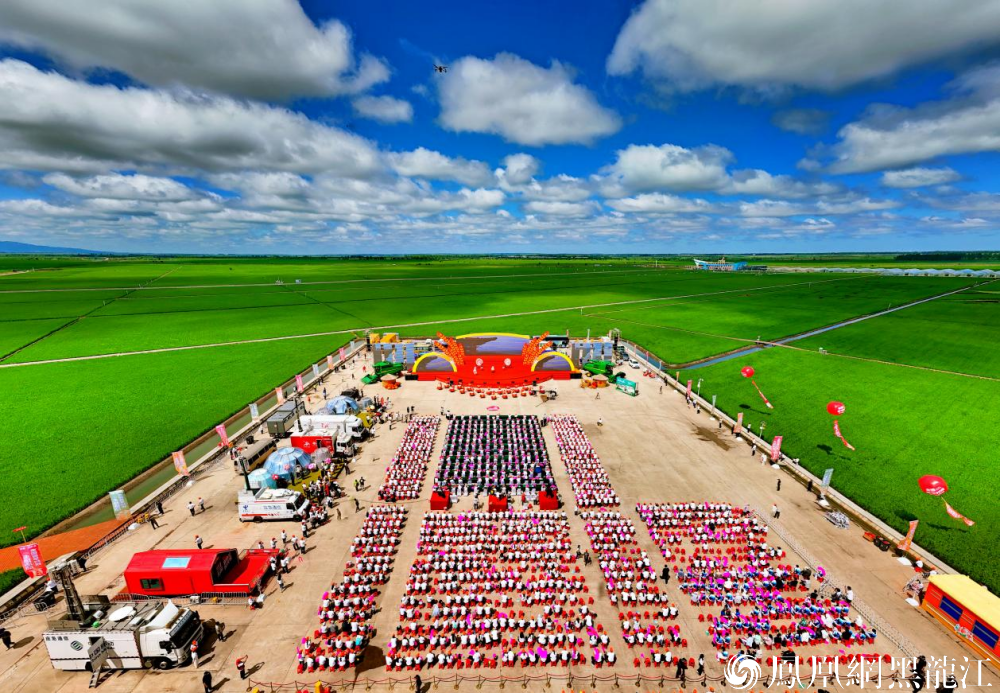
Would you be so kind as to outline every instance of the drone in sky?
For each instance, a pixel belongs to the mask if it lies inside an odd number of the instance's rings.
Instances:
[[[435,65],[434,68],[436,72],[441,73],[445,73],[448,71],[448,67],[444,65]]]

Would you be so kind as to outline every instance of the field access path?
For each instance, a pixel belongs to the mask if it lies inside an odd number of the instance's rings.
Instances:
[[[759,292],[774,289],[769,285],[755,288],[740,288],[693,294],[650,298],[572,306],[488,315],[376,326],[363,326],[330,331],[213,343],[80,356],[15,363],[0,363],[0,368],[11,368],[70,362],[85,361],[126,356],[195,350],[243,344],[263,343],[308,338],[350,334],[362,334],[369,330],[377,331],[460,323],[558,313],[577,310],[582,311],[597,308],[628,305],[739,293]],[[807,281],[782,285],[782,288],[854,280],[858,280],[855,276],[817,281]],[[357,280],[362,281],[386,281],[382,280]]]

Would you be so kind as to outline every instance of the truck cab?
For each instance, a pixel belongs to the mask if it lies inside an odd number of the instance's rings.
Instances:
[[[255,492],[247,491],[240,491],[238,498],[239,521],[244,522],[250,521],[257,522],[268,520],[290,520],[299,521],[306,515],[309,505],[309,500],[299,492],[288,489],[280,489],[262,488]]]

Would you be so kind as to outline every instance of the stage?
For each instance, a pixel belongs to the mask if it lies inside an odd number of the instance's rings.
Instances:
[[[551,380],[568,380],[581,375],[567,355],[553,349],[542,337],[531,338],[526,335],[500,333],[464,335],[453,339],[440,334],[435,344],[440,349],[420,356],[411,368],[419,381],[439,381],[451,384],[473,387],[500,388],[536,385]]]

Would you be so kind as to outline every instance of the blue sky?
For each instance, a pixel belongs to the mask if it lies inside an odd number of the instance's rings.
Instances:
[[[174,0],[157,7],[125,0],[6,0],[0,11],[0,239],[121,251],[299,253],[414,252],[783,252],[995,249],[1000,238],[1000,3],[966,0],[960,13],[946,0],[821,0],[578,2],[438,2],[431,5],[385,0],[357,3],[281,0]]]

